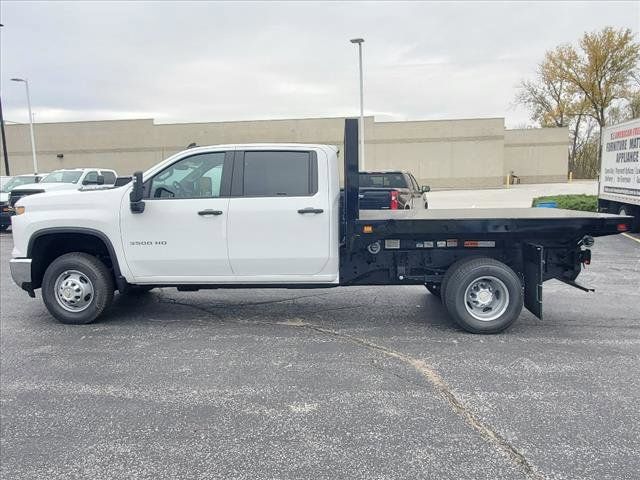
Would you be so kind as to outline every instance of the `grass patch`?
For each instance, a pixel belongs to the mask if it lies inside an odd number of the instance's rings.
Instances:
[[[532,207],[536,207],[539,203],[552,202],[556,202],[557,208],[564,209],[597,212],[597,196],[595,195],[575,194],[577,195],[564,195],[546,196],[534,198],[532,202]]]

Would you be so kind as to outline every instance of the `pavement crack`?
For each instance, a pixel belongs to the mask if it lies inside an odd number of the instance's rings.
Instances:
[[[516,447],[511,444],[488,424],[484,422],[467,407],[456,395],[451,388],[438,373],[435,368],[424,361],[369,341],[333,330],[301,322],[283,322],[279,324],[304,328],[328,335],[334,336],[366,348],[383,354],[388,357],[396,359],[410,366],[420,373],[441,395],[447,402],[453,411],[464,419],[467,424],[475,430],[488,442],[507,455],[511,462],[520,468],[529,479],[536,480],[541,480],[545,478]]]
[[[486,441],[505,454],[510,461],[522,470],[527,477],[532,480],[544,480],[546,477],[538,471],[520,451],[488,424],[483,421],[460,399],[456,395],[451,388],[434,368],[423,360],[417,359],[405,354],[358,337],[346,334],[333,329],[325,328],[296,319],[291,321],[275,322],[256,321],[254,324],[278,326],[284,326],[308,329],[325,335],[329,335],[382,354],[390,358],[396,359],[413,368],[427,380],[444,399],[453,411],[459,416]],[[161,301],[166,299],[170,303],[193,308],[200,311],[216,315],[210,309],[193,304],[180,302],[169,297],[162,296]],[[270,302],[262,302],[258,304],[273,303],[279,303],[309,296],[305,296]]]

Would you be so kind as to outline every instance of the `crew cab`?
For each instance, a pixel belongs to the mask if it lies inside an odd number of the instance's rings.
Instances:
[[[401,171],[365,171],[360,173],[359,178],[360,187],[359,192],[359,201],[360,209],[367,210],[385,210],[424,209],[428,208],[428,201],[425,194],[431,189],[427,186],[420,186],[411,172]]]
[[[13,211],[9,203],[9,195],[12,190],[23,186],[39,182],[47,174],[22,174],[7,179],[0,189],[0,231],[6,230],[11,224],[11,218]]]
[[[524,306],[542,318],[542,282],[554,278],[582,289],[575,281],[584,265],[589,265],[594,237],[619,233],[628,229],[631,217],[553,209],[437,210],[359,210],[358,127],[355,118],[345,123],[344,168],[345,199],[341,212],[337,148],[323,145],[279,144],[224,145],[194,148],[178,153],[145,172],[136,172],[128,184],[110,189],[82,191],[59,191],[22,198],[17,204],[13,224],[14,247],[10,264],[13,281],[33,297],[38,288],[49,312],[62,323],[82,324],[94,321],[111,304],[115,289],[124,294],[156,287],[176,287],[182,291],[209,288],[321,288],[354,285],[423,285],[442,300],[451,318],[464,329],[478,333],[494,333],[505,329],[517,319]]]
[[[117,175],[115,171],[110,169],[84,168],[78,168],[74,169],[63,169],[57,170],[45,176],[36,184],[25,185],[17,188],[12,189],[9,199],[9,203],[12,208],[18,200],[25,196],[40,193],[63,190],[77,190],[81,188],[86,189],[96,188],[105,185],[107,186],[114,185]]]

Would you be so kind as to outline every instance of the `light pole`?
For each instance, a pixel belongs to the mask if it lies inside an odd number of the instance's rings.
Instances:
[[[17,78],[13,78],[10,80],[17,82],[21,82],[25,83],[28,108],[30,129],[30,133],[32,152],[33,162],[34,174],[38,174],[38,168],[36,154],[36,150],[34,133],[33,118],[32,114],[30,97],[29,84],[27,79]]]
[[[0,135],[2,142],[2,146],[4,162],[5,170],[5,175],[10,176],[10,173],[8,157],[6,141],[5,127],[5,123],[2,110],[1,97],[0,100]],[[0,27],[4,27],[4,25],[0,23]]]
[[[351,43],[358,45],[359,63],[360,98],[360,120],[359,124],[360,126],[359,130],[360,144],[360,170],[364,171],[365,169],[364,129],[364,118],[363,95],[363,73],[362,50],[362,43],[364,43],[364,39],[360,38],[350,39]]]

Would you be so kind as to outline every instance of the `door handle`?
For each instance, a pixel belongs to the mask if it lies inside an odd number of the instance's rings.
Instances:
[[[324,210],[322,209],[318,209],[310,207],[306,207],[308,208],[300,209],[299,208],[298,213],[301,214],[306,214],[310,213],[317,214],[323,213]]]
[[[198,215],[204,216],[209,215],[215,215],[215,216],[224,214],[223,213],[223,212],[219,210],[205,209],[207,210],[198,211]]]

